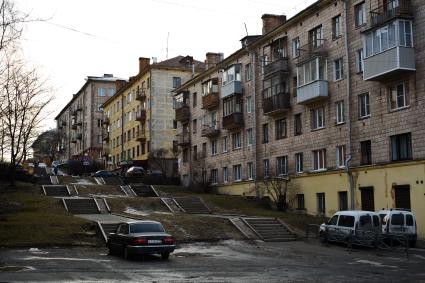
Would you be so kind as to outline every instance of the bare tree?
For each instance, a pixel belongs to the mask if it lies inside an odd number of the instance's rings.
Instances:
[[[22,24],[27,20],[28,16],[19,11],[15,6],[14,2],[9,0],[0,0],[0,51],[6,48],[11,47],[13,48],[15,44],[21,36],[22,32]]]
[[[288,200],[292,199],[292,196],[295,190],[290,190],[290,184],[291,180],[288,175],[285,177],[276,177],[266,178],[263,180],[264,186],[266,192],[272,200],[278,210],[282,211],[286,211],[288,208],[288,204],[289,204]]]
[[[20,162],[26,158],[29,146],[32,142],[40,128],[42,121],[46,118],[47,114],[45,110],[46,106],[52,101],[53,97],[46,86],[46,83],[40,77],[34,68],[28,69],[24,61],[15,58],[16,53],[9,53],[4,68],[4,72],[0,74],[0,97],[2,101],[0,108],[0,128],[5,130],[6,143],[4,144],[5,150],[10,157],[11,167],[11,182],[14,186],[15,176],[15,164]]]
[[[36,154],[43,157],[47,157],[52,161],[56,159],[56,156],[58,152],[58,146],[60,141],[60,137],[59,133],[55,130],[49,130],[40,134],[35,140],[31,146],[33,148],[34,156],[36,158]]]

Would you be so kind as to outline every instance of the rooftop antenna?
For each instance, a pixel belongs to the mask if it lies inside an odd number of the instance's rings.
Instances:
[[[169,36],[169,31],[167,34],[167,39],[166,54],[166,59],[168,59],[168,50]]]
[[[245,21],[244,23],[245,28],[246,32],[247,37],[248,36],[248,32],[247,27]]]

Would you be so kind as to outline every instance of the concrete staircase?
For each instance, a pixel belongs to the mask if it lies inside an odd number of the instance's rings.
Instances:
[[[199,197],[174,197],[174,200],[178,207],[184,212],[192,214],[209,214],[212,212],[211,211]]]
[[[120,187],[124,194],[129,197],[133,197],[137,196],[135,192],[133,191],[129,185],[121,185]]]
[[[102,177],[102,178],[104,182],[104,184],[109,185],[116,185],[118,186],[123,184],[123,183],[120,177],[116,176],[111,176],[113,177]]]
[[[161,197],[161,200],[164,204],[170,211],[171,212],[180,212],[181,210],[172,197]]]
[[[137,184],[133,184],[130,186],[131,188],[137,196],[142,197],[157,197],[159,196],[155,189],[151,185]]]
[[[100,214],[100,209],[98,205],[95,200],[96,199],[90,198],[62,198],[65,207],[69,213],[74,214]]]
[[[101,233],[105,241],[106,242],[107,242],[109,234],[110,233],[114,233],[116,230],[119,224],[120,223],[102,223],[98,222],[98,226]]]
[[[296,234],[291,231],[287,226],[277,219],[273,218],[255,218],[243,217],[242,220],[257,234],[259,238],[266,242],[280,242],[293,241],[297,239]]]
[[[49,196],[59,197],[60,196],[70,196],[70,192],[68,186],[64,185],[42,185],[42,188],[44,195]]]
[[[110,213],[110,209],[105,198],[95,198],[97,205],[101,214],[106,214]]]

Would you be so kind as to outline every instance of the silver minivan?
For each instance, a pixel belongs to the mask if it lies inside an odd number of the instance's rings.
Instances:
[[[408,240],[411,247],[415,246],[417,238],[417,232],[416,219],[415,214],[408,209],[396,209],[382,210],[378,212],[380,217],[382,225],[382,234],[384,235],[407,236]]]

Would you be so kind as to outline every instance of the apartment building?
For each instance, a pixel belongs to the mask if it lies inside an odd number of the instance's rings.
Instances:
[[[60,134],[61,138],[59,146],[59,157],[61,161],[70,160],[80,160],[85,156],[91,160],[96,161],[102,161],[102,157],[101,153],[102,147],[102,104],[115,93],[115,81],[120,79],[110,74],[104,74],[102,77],[88,76],[85,83],[77,93],[73,95],[71,100],[59,113],[55,118],[57,125],[57,129]]]
[[[137,75],[130,78],[128,82],[117,81],[117,92],[103,104],[104,110],[103,154],[105,163],[109,169],[113,169],[135,165],[145,166],[145,168],[152,167],[148,162],[150,153],[154,152],[159,157],[169,160],[167,167],[167,173],[173,174],[173,167],[176,159],[174,151],[175,147],[173,141],[176,134],[176,123],[174,119],[173,102],[171,91],[190,79],[204,68],[203,63],[195,60],[190,56],[178,56],[164,61],[150,63],[150,58],[139,58],[139,71]]]
[[[199,174],[218,187],[221,193],[263,195],[264,178],[279,177],[290,179],[289,201],[292,208],[311,214],[330,216],[335,211],[348,209],[379,210],[383,208],[410,208],[418,215],[425,215],[422,205],[425,201],[425,126],[420,121],[424,114],[424,85],[419,78],[423,76],[424,43],[422,17],[425,12],[425,3],[418,0],[374,0],[336,1],[320,0],[289,19],[275,15],[263,15],[263,34],[242,39],[242,48],[174,91],[179,104],[175,116],[179,123],[177,139],[181,149],[179,160],[182,181],[186,184],[195,181]],[[421,237],[425,237],[425,217],[417,217]],[[214,106],[207,106],[213,101]]]

